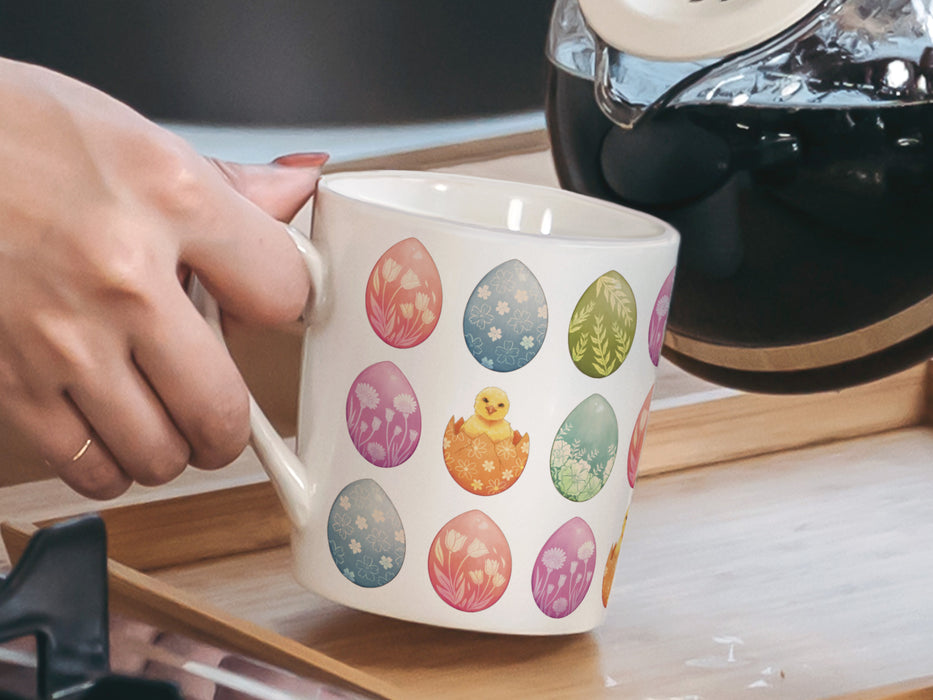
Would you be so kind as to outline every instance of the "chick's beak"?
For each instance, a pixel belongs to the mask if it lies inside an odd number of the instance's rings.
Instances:
[[[495,413],[496,409],[494,406],[488,405],[485,407],[486,409],[487,414],[491,415]]]

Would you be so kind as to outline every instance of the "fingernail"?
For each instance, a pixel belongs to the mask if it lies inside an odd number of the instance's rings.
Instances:
[[[330,157],[328,153],[320,152],[307,152],[305,153],[298,153],[288,154],[275,158],[272,162],[277,165],[289,167],[306,168],[320,167],[324,165]]]

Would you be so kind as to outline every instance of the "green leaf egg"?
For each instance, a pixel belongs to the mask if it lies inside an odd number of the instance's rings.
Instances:
[[[571,318],[568,334],[569,348],[572,361],[580,371],[590,377],[601,378],[609,376],[620,367],[628,355],[631,348],[636,326],[636,304],[634,294],[628,282],[617,272],[613,270],[602,275],[589,286],[578,301]]]

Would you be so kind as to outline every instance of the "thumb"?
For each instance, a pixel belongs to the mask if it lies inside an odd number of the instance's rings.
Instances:
[[[289,222],[313,194],[323,166],[329,157],[327,153],[301,153],[279,157],[269,165],[248,165],[207,158],[208,162],[218,170],[230,186],[272,217],[284,222]]]
[[[269,165],[242,165],[214,159],[203,159],[205,191],[203,205],[210,216],[182,238],[180,262],[184,268],[194,270],[207,289],[225,310],[239,317],[261,323],[275,324],[292,321],[301,313],[308,294],[308,274],[299,254],[281,222],[288,222],[315,191],[327,154],[297,154],[281,158]]]

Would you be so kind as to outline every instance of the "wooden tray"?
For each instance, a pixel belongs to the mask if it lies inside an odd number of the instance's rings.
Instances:
[[[933,442],[930,365],[845,391],[804,396],[762,396],[734,392],[694,379],[663,363],[606,624],[594,633],[556,638],[502,637],[431,628],[349,610],[323,600],[297,586],[289,572],[288,524],[263,474],[250,453],[219,473],[187,472],[173,484],[153,490],[137,487],[106,506],[82,499],[54,480],[0,487],[0,521],[9,556],[16,557],[37,525],[101,508],[110,536],[112,598],[117,610],[304,674],[338,681],[386,698],[687,698],[845,698],[849,700],[916,700],[932,697],[933,563]],[[519,155],[488,158],[516,152],[514,140],[503,142],[501,154],[469,143],[454,153],[418,154],[391,167],[429,167],[544,184],[557,182],[542,134],[531,134]],[[286,337],[264,344],[246,333],[239,344],[244,374],[277,425],[287,431],[294,414],[298,339]],[[387,167],[382,161],[342,165],[346,167]]]
[[[657,456],[637,486],[606,624],[594,633],[554,638],[506,637],[432,628],[345,609],[305,591],[291,579],[287,543],[289,527],[267,481],[103,509],[110,537],[112,599],[118,610],[300,673],[337,680],[386,698],[470,698],[727,697],[858,698],[862,700],[933,698],[929,633],[933,626],[933,562],[927,553],[933,549],[933,430],[927,425],[929,388],[926,367],[842,393],[780,398],[727,393],[703,402],[674,398],[652,412],[648,439]],[[33,517],[29,523],[3,525],[3,538],[12,557],[18,556],[31,531],[49,520]],[[21,503],[19,515],[50,507],[40,490],[58,488],[53,482],[31,485],[32,508]],[[0,515],[11,512],[17,487],[0,491]],[[82,510],[76,502],[57,506],[61,516]],[[724,463],[736,453],[766,453]],[[682,466],[711,462],[715,467],[685,470]],[[838,440],[859,431],[873,435]]]

